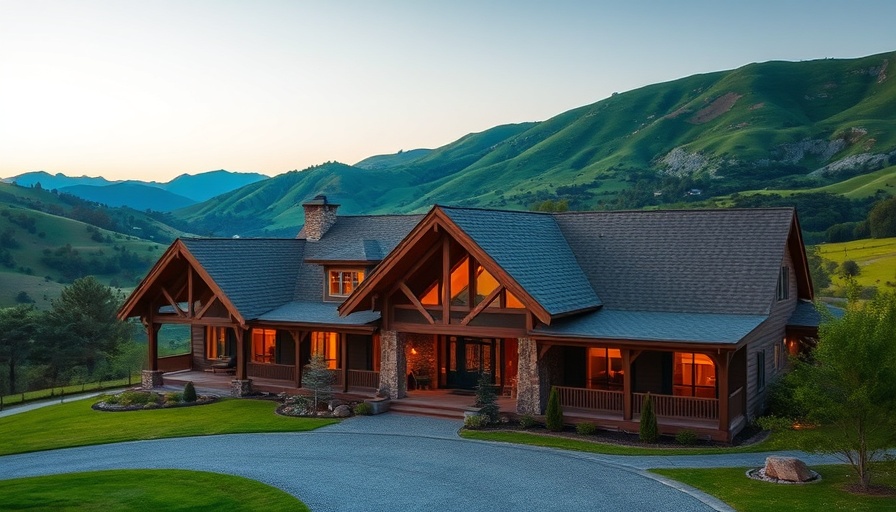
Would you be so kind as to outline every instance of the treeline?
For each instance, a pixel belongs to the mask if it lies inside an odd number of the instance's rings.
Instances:
[[[42,263],[60,272],[63,282],[70,282],[76,279],[90,275],[112,275],[124,272],[125,279],[132,279],[145,272],[155,260],[149,256],[142,256],[128,249],[124,246],[113,245],[113,254],[108,255],[102,250],[84,257],[78,250],[73,248],[69,243],[54,250],[45,249],[41,258]]]
[[[64,289],[48,311],[39,311],[28,305],[0,309],[0,394],[9,394],[64,385],[77,384],[124,377],[142,368],[145,360],[145,345],[134,342],[134,326],[118,321],[115,315],[123,297],[90,276],[76,281]]]

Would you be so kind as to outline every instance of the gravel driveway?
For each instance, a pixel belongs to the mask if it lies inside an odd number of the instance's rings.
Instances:
[[[384,511],[417,510],[470,511],[535,510],[551,511],[606,510],[677,511],[727,509],[721,502],[684,486],[645,475],[640,469],[613,458],[540,448],[462,440],[455,434],[461,422],[394,414],[352,418],[339,424],[305,433],[227,435],[132,442],[50,451],[0,457],[0,479],[56,473],[125,468],[176,468],[234,474],[268,483],[295,495],[316,511]]]

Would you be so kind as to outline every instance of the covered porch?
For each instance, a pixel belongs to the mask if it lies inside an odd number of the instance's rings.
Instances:
[[[230,395],[234,380],[234,375],[221,372],[216,373],[203,370],[182,369],[178,370],[165,371],[162,375],[165,386],[182,386],[191,381],[197,388],[201,388],[219,391],[223,394]],[[343,384],[340,378],[342,371],[337,373],[337,383],[332,388],[333,392],[342,397],[363,398],[372,397],[376,392],[376,386],[368,386],[370,377],[367,373],[378,373],[372,372],[349,370],[348,376],[351,383],[347,385]],[[256,392],[273,393],[273,394],[286,393],[292,395],[305,393],[302,388],[289,379],[273,378],[258,375],[252,377],[252,390]],[[363,375],[356,373],[360,371]]]

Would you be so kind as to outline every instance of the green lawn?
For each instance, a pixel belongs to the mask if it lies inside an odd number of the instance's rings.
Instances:
[[[654,469],[653,472],[695,487],[722,500],[737,510],[744,511],[776,511],[881,510],[896,510],[896,497],[859,495],[844,491],[844,486],[856,483],[857,479],[848,465],[827,465],[810,468],[822,475],[822,480],[816,483],[800,485],[777,484],[748,479],[745,475],[747,468],[700,469]],[[896,487],[896,461],[881,464],[871,483]]]
[[[217,403],[203,406],[125,412],[102,412],[91,409],[92,400],[84,400],[41,408],[0,419],[0,455],[79,446],[149,439],[239,433],[282,432],[308,431],[337,422],[331,419],[285,417],[275,414],[276,403],[269,401],[224,399]]]
[[[4,510],[105,511],[189,511],[198,510],[255,511],[308,511],[308,507],[298,499],[278,489],[256,481],[240,477],[213,473],[176,470],[118,470],[67,474],[0,481],[0,507]]]

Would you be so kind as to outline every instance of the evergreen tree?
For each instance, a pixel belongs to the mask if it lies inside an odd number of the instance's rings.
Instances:
[[[0,390],[0,393],[12,394],[17,391],[17,368],[22,362],[26,361],[33,344],[35,332],[38,324],[39,313],[32,306],[20,305],[15,307],[0,309],[0,361],[6,362],[9,386],[7,390]]]
[[[326,361],[322,354],[314,354],[308,364],[304,368],[302,376],[302,387],[313,392],[312,401],[313,413],[316,414],[320,403],[329,400],[332,396],[332,390],[331,388],[335,381],[335,374],[328,369]]]
[[[480,416],[484,417],[488,423],[493,423],[497,422],[499,414],[499,407],[497,403],[497,397],[493,386],[491,382],[491,375],[488,373],[482,373],[479,378],[476,390],[476,401],[475,406],[480,408]]]
[[[197,401],[197,394],[194,385],[192,381],[188,381],[185,385],[183,393],[183,401],[188,403],[192,403]]]
[[[659,437],[657,419],[655,414],[651,394],[647,393],[642,406],[639,429],[639,436],[640,440],[646,443],[655,443]]]
[[[549,398],[546,414],[546,426],[549,430],[556,431],[562,431],[564,427],[563,413],[559,398],[559,393],[556,387],[552,387]]]

